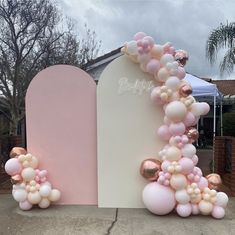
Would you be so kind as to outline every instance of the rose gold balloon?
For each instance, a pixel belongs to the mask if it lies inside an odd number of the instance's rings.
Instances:
[[[146,159],[141,163],[140,170],[140,174],[146,179],[150,181],[154,181],[158,179],[158,173],[160,172],[161,166],[161,162],[155,159]]]
[[[191,94],[192,94],[192,88],[189,84],[185,84],[181,86],[179,90],[180,95],[184,97],[186,97]]]
[[[27,152],[24,148],[20,147],[16,147],[12,148],[12,149],[10,153],[10,158],[13,158],[20,155],[24,155],[28,153]]]
[[[11,178],[11,182],[12,184],[16,184],[20,182],[22,179],[21,175],[17,174],[19,175],[12,176]]]
[[[222,181],[220,175],[216,174],[217,173],[213,173],[206,176],[206,177],[208,181],[208,186],[210,189],[214,189],[217,190],[222,183]]]
[[[188,127],[190,128],[187,128],[185,133],[189,139],[192,144],[194,142],[198,139],[199,135],[198,131],[197,129],[193,127]]]

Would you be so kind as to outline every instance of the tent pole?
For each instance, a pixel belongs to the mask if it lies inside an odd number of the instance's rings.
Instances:
[[[212,166],[212,170],[214,174],[214,169],[215,161],[214,163],[215,148],[214,144],[216,133],[216,97],[214,94],[214,112],[213,127],[213,153]]]
[[[223,114],[222,116],[223,112],[223,101],[221,96],[220,103],[220,135],[223,136]]]

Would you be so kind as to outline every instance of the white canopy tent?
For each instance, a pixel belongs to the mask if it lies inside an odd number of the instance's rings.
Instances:
[[[185,80],[191,84],[193,91],[192,95],[196,97],[201,96],[208,96],[213,97],[214,105],[213,124],[213,138],[215,138],[216,132],[216,97],[220,97],[220,93],[219,93],[216,85],[208,82],[197,77],[187,73],[184,79]],[[213,173],[214,171],[214,145],[213,147]],[[222,119],[222,105],[221,107],[221,121]]]

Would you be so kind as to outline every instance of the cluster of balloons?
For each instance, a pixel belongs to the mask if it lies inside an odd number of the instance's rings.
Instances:
[[[6,162],[5,166],[5,170],[7,174],[11,176],[13,184],[13,188],[12,193],[13,197],[19,204],[20,209],[25,210],[29,210],[34,206],[32,205],[37,205],[41,208],[45,208],[49,207],[52,202],[56,202],[60,199],[61,195],[60,191],[57,189],[53,189],[51,183],[47,179],[47,171],[38,169],[39,162],[37,158],[31,154],[27,152],[24,148],[18,147],[14,147],[11,151],[10,155],[10,159]]]
[[[180,50],[176,51],[170,42],[163,45],[155,44],[154,39],[141,31],[134,35],[134,40],[126,43],[122,50],[131,60],[140,65],[140,69],[152,75],[160,85],[154,88],[151,93],[151,99],[154,104],[162,106],[165,114],[163,124],[157,131],[158,136],[167,143],[158,154],[158,159],[147,159],[143,161],[140,168],[140,172],[142,176],[151,182],[145,186],[142,197],[145,205],[151,212],[160,215],[165,215],[175,209],[178,214],[183,217],[196,214],[211,215],[215,218],[219,219],[224,217],[228,199],[226,194],[215,190],[221,182],[220,176],[216,174],[212,174],[204,178],[200,169],[196,167],[198,160],[196,153],[196,149],[192,143],[196,141],[198,137],[198,131],[194,127],[198,121],[201,115],[206,115],[209,111],[209,106],[206,102],[197,103],[192,94],[192,88],[190,84],[183,80],[186,74],[183,67],[188,59],[187,52]]]

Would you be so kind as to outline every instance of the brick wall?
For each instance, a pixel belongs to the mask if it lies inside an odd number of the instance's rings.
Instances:
[[[232,196],[235,196],[235,138],[233,137],[221,137],[219,136],[215,138],[215,144],[214,142],[215,150],[215,172],[219,174],[222,178],[223,182],[224,185],[228,187],[231,192]],[[230,168],[228,171],[228,166],[230,166]]]

